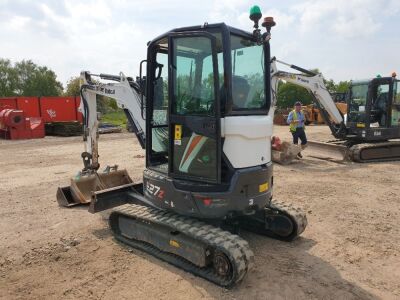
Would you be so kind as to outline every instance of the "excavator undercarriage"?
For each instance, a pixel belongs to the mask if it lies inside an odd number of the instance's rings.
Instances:
[[[338,140],[323,142],[310,140],[308,143],[313,152],[309,156],[321,159],[339,162],[353,162],[364,163],[373,162],[396,161],[400,160],[400,141],[385,141],[373,143],[361,143],[353,144],[348,141]]]
[[[221,286],[230,287],[242,279],[247,272],[252,268],[254,255],[247,242],[239,236],[241,229],[284,241],[291,241],[299,236],[305,229],[307,225],[306,215],[299,209],[293,206],[282,202],[270,201],[266,207],[255,211],[251,214],[223,219],[200,219],[188,217],[155,207],[143,194],[143,184],[130,183],[119,185],[114,180],[115,186],[91,192],[89,211],[95,213],[113,208],[109,217],[109,225],[116,239],[131,246]],[[93,174],[85,178],[72,178],[72,186],[60,188],[57,193],[57,200],[61,206],[69,206],[78,204],[75,194],[89,196],[86,192],[90,187],[87,183],[98,179],[98,174]],[[106,175],[116,173],[115,177],[126,172],[122,171],[112,171]],[[83,205],[88,203],[86,197]],[[83,191],[78,190],[83,187]]]

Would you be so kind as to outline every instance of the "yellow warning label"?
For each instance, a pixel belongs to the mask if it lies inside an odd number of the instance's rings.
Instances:
[[[358,128],[365,128],[365,123],[357,123],[356,126]]]
[[[259,192],[263,192],[267,191],[269,186],[267,181],[266,183],[259,185]]]
[[[179,248],[180,248],[180,244],[176,241],[174,240],[170,240],[169,244],[174,247]]]
[[[182,125],[180,125],[176,124],[175,127],[175,140],[181,140],[182,136]]]

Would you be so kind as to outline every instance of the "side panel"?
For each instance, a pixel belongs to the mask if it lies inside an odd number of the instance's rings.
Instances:
[[[24,111],[24,115],[27,117],[40,117],[39,99],[36,97],[18,97],[17,99],[17,103],[18,109],[20,109]]]
[[[41,117],[42,117],[45,123],[52,122],[64,122],[77,121],[76,106],[74,97],[41,97],[40,100]]]
[[[17,102],[16,98],[0,98],[0,111],[2,111],[4,109],[17,109]]]
[[[273,119],[269,116],[256,116],[234,116],[221,119],[221,131],[222,135],[225,139],[223,151],[234,168],[245,168],[265,164],[271,161],[271,140],[273,124]],[[251,148],[251,152],[246,150]]]

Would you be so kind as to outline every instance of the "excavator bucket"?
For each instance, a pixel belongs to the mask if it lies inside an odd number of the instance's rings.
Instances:
[[[345,162],[350,160],[349,157],[350,149],[346,146],[341,141],[337,142],[329,142],[311,141],[307,141],[311,151],[307,156],[313,157],[319,159],[331,161],[336,162]]]
[[[284,141],[285,142],[279,142],[279,146],[278,147],[274,147],[275,144],[276,146],[276,141],[273,145],[272,150],[272,158],[273,162],[274,162],[284,165],[290,164],[297,156],[301,151],[302,150],[300,146],[292,144],[288,142]]]
[[[117,193],[120,187],[122,189],[129,185],[133,185],[133,182],[125,169],[121,170],[108,170],[102,173],[97,173],[97,172],[89,174],[81,175],[71,178],[71,185],[66,187],[59,187],[57,193],[57,200],[60,206],[69,207],[81,204],[88,204],[91,202],[93,195],[97,192],[108,190],[113,190]]]

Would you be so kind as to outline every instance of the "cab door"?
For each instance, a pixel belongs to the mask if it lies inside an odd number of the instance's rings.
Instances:
[[[392,106],[391,109],[391,127],[396,127],[400,128],[400,81],[396,80],[398,81],[394,81],[393,86]]]
[[[218,67],[215,37],[205,32],[173,33],[169,38],[169,76],[170,80],[169,91],[169,173],[171,177],[188,180],[215,183],[220,183],[221,147],[219,88]]]

